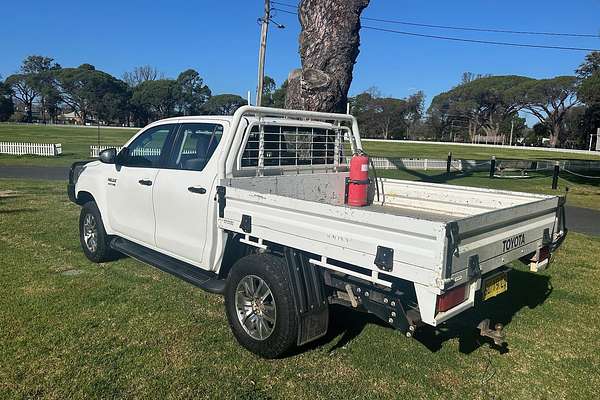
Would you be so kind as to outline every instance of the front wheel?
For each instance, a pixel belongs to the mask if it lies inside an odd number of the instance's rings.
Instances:
[[[233,266],[230,272],[225,293],[225,306],[229,324],[235,337],[240,344],[252,352],[264,358],[276,358],[283,355],[295,346],[298,335],[298,324],[291,290],[285,269],[286,265],[282,258],[267,254],[247,256],[241,259]]]
[[[91,201],[84,204],[81,210],[79,222],[80,242],[84,253],[89,260],[93,262],[98,263],[111,260],[115,257],[115,251],[110,248],[109,243],[109,237],[106,233],[100,212],[95,202]]]

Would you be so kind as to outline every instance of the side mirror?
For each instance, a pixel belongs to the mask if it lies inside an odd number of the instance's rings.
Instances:
[[[116,159],[117,155],[117,152],[115,148],[109,148],[104,150],[99,153],[99,158],[102,163],[111,164],[115,164]]]

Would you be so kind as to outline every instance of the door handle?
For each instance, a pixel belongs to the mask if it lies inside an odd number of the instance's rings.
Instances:
[[[204,194],[206,193],[206,189],[202,187],[198,187],[190,186],[189,188],[188,186],[188,191],[193,193]]]
[[[142,179],[138,181],[139,183],[140,184],[146,186],[151,186],[153,181],[149,180]]]

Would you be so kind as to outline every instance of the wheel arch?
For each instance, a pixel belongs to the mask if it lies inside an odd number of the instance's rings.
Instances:
[[[106,207],[106,197],[105,193],[102,193],[94,195],[91,189],[90,185],[86,185],[80,189],[76,191],[76,204],[82,206],[86,203],[90,201],[95,202],[100,212],[104,228],[108,234],[115,234],[110,224],[108,216],[108,211]]]
[[[96,202],[96,201],[94,197],[90,192],[82,190],[77,193],[76,200],[76,204],[80,205],[84,205],[86,203],[90,201]]]

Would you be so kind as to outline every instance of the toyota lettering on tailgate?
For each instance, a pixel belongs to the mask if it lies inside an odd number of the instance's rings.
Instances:
[[[526,244],[524,232],[520,234],[512,237],[511,237],[502,241],[503,245],[503,252],[506,252],[517,248],[522,246]]]

